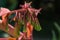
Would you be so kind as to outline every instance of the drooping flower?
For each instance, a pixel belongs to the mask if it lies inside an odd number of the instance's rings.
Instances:
[[[27,23],[27,31],[26,29],[27,33],[27,38],[30,38],[32,35],[33,30],[33,26],[28,22]]]
[[[14,18],[13,19],[15,20],[12,20],[16,22],[14,23],[16,23],[14,28],[10,25],[12,27],[9,27],[16,31],[16,33],[15,34],[19,33],[20,34],[19,32],[21,32],[20,29],[22,27],[26,27],[24,28],[26,29],[22,28],[25,30],[23,30],[24,34],[23,32],[24,35],[22,35],[22,33],[19,38],[20,40],[23,36],[28,39],[32,36],[33,27],[33,25],[35,29],[40,31],[40,27],[41,28],[39,24],[37,16],[39,12],[40,12],[42,8],[38,9],[32,8],[31,5],[32,2],[28,3],[25,2],[25,4],[20,6],[22,7],[22,8],[18,10],[14,10],[16,11],[13,10],[15,14],[16,14]],[[2,21],[3,19],[4,25],[7,21],[5,17],[7,16],[6,15],[10,12],[13,13],[13,12],[5,8],[1,10],[3,11],[0,12],[1,15],[0,16],[2,16]],[[27,21],[27,19],[28,19],[28,20]],[[33,19],[34,19],[34,20],[33,21]],[[22,26],[22,25],[23,25],[24,26]],[[17,35],[15,35],[15,36],[16,36]],[[18,35],[17,36],[18,38]]]

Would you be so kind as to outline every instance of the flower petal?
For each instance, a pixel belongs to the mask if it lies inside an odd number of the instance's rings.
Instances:
[[[23,8],[29,8],[32,2],[28,3],[24,2],[26,3],[23,5],[19,5]]]
[[[1,16],[8,13],[9,11],[10,13],[10,10],[6,8],[1,8],[0,12],[0,16]]]
[[[39,10],[35,10],[35,14],[37,17],[38,13],[43,9],[41,7]]]
[[[31,14],[35,13],[36,17],[37,16],[39,12],[40,12],[42,8],[39,9],[39,10],[32,8],[28,8],[28,9]]]

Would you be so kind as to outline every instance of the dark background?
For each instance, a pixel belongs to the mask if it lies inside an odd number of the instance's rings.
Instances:
[[[41,25],[42,29],[43,30],[39,31],[34,30],[33,33],[34,40],[60,40],[59,37],[60,39],[60,29],[59,31],[60,28],[60,15],[58,10],[57,9],[59,9],[60,5],[59,7],[59,1],[55,3],[55,1],[56,0],[26,0],[28,2],[32,1],[32,2],[31,6],[37,9],[42,8],[44,9],[42,9],[40,14],[37,15],[39,16],[37,16]],[[24,4],[24,2],[25,0],[13,0],[12,2],[9,0],[10,1],[4,0],[0,0],[0,7],[5,7],[10,9],[11,10],[19,9],[20,7],[19,6],[20,4]],[[5,32],[1,31],[0,32],[0,37],[4,37],[3,34],[7,34]],[[57,5],[56,7],[56,11],[57,10],[55,13],[55,4]],[[59,28],[57,28],[58,26]],[[7,7],[7,5],[8,5],[8,6]],[[7,37],[7,36],[6,35],[6,37]]]

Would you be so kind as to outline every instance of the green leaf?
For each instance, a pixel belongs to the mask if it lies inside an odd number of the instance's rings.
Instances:
[[[23,30],[23,32],[26,32],[26,27],[24,25]]]
[[[6,31],[8,31],[8,26],[6,26]]]
[[[6,25],[6,29],[5,27],[6,31],[9,31],[8,26],[8,22]]]
[[[41,29],[41,28],[40,24],[35,24],[35,30],[40,31]]]
[[[24,23],[23,21],[19,20],[18,19],[18,23],[20,27],[19,31],[22,32],[23,31]]]
[[[32,24],[34,28],[36,31],[40,31],[42,29],[40,24],[36,24],[35,22],[32,22]]]
[[[18,29],[17,34],[20,35],[20,31]]]
[[[20,29],[19,31],[18,26],[15,26],[15,30],[14,31],[17,38],[20,34]]]
[[[52,40],[57,40],[56,34],[54,30],[52,30]]]

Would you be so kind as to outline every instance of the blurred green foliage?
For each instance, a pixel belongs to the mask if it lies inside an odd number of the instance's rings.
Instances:
[[[0,0],[0,7],[5,7],[11,10],[13,10],[17,7],[18,3],[17,0]]]
[[[59,26],[57,22],[54,22],[55,28],[56,28],[58,33],[58,37],[57,40],[60,40],[60,24]]]

